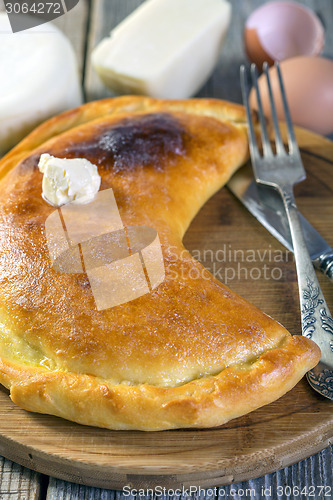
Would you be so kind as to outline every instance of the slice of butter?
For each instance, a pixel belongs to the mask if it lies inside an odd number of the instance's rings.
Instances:
[[[205,82],[211,73],[217,61],[230,22],[231,10],[230,4],[224,0],[149,0],[144,3],[112,31],[110,38],[103,39],[92,53],[92,63],[105,84],[114,91],[120,93],[137,93],[162,98],[186,98],[194,95]]]
[[[49,23],[21,32],[12,34],[7,14],[0,12],[0,66],[1,70],[0,85],[0,156],[13,146],[39,123],[52,116],[82,103],[82,95],[76,59],[69,41],[56,27]]]
[[[38,163],[39,170],[43,173],[42,194],[43,198],[49,203],[57,207],[71,202],[81,204],[90,202],[95,196],[99,189],[101,180],[96,166],[84,158],[67,159],[57,158],[47,154],[42,154]]]

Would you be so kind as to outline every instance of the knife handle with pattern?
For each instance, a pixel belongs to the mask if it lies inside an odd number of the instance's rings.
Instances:
[[[314,266],[318,269],[332,281],[333,281],[333,252],[328,252],[323,254],[313,261]]]

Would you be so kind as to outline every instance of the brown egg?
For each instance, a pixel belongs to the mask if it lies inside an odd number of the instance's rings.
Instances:
[[[293,123],[323,135],[327,135],[333,133],[333,61],[320,57],[298,57],[283,61],[280,65],[288,102]],[[270,67],[269,73],[278,116],[279,120],[284,120],[283,106],[279,86],[277,72],[275,67]],[[268,90],[265,73],[259,77],[259,85],[264,111],[266,116],[270,116],[270,110]],[[257,109],[257,101],[254,88],[250,95],[250,105],[253,109]]]
[[[324,45],[324,29],[318,17],[308,8],[297,3],[292,2],[274,1],[265,4],[254,11],[249,17],[246,22],[244,32],[244,41],[247,54],[250,60],[261,67],[265,60],[271,65],[275,61],[281,61],[290,58],[303,55],[307,55],[311,56],[320,54]]]

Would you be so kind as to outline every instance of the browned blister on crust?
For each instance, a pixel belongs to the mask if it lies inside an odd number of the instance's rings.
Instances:
[[[131,96],[93,102],[49,120],[34,131],[0,162],[1,189],[0,206],[0,310],[2,327],[0,334],[0,382],[10,390],[12,400],[25,409],[60,416],[80,423],[116,429],[158,430],[176,428],[217,426],[275,400],[293,387],[319,360],[319,350],[313,342],[303,337],[293,337],[279,324],[219,282],[184,250],[182,238],[192,219],[208,198],[225,184],[233,173],[249,156],[243,107],[221,101],[209,100],[166,101]],[[85,157],[98,166],[102,190],[112,188],[124,226],[149,226],[158,232],[165,264],[165,280],[153,291],[134,300],[105,310],[97,310],[87,274],[58,273],[51,265],[45,231],[45,220],[55,210],[42,199],[42,176],[37,167],[42,152],[65,158]]]

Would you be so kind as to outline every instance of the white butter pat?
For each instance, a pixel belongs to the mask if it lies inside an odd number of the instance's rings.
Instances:
[[[43,198],[49,203],[57,207],[72,202],[78,204],[88,203],[94,198],[100,187],[101,179],[98,173],[97,167],[86,159],[82,158],[70,159],[65,159],[57,158],[48,154],[42,154],[38,163],[39,170],[43,173],[42,194]]]
[[[115,92],[143,94],[159,98],[186,98],[195,94],[209,77],[219,57],[222,45],[230,22],[231,6],[226,0],[147,0],[112,31],[110,37],[103,40],[92,52],[92,63],[104,83]]]
[[[37,125],[46,119],[63,111],[77,106],[82,103],[82,93],[76,58],[69,39],[50,23],[21,32],[12,34],[7,14],[0,12],[0,66],[1,70],[0,85],[0,156],[13,146]]]

